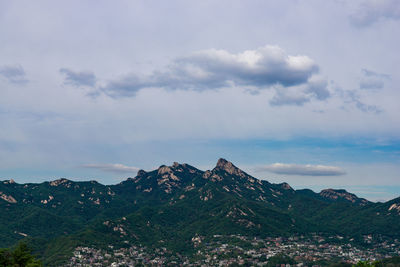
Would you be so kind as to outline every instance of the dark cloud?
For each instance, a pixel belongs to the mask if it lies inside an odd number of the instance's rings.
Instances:
[[[278,174],[291,175],[314,176],[338,176],[346,174],[346,172],[340,168],[335,166],[315,165],[303,165],[293,164],[276,163],[264,166],[257,168],[257,171],[267,171]]]
[[[299,86],[287,87],[276,87],[274,97],[270,100],[270,104],[274,106],[291,105],[296,105],[300,106],[305,104],[313,99],[321,100],[325,100],[331,96],[330,92],[327,87],[327,81],[321,78],[316,78],[312,77],[307,83]]]
[[[136,92],[143,88],[154,87],[150,84],[155,84],[154,81],[148,80],[150,81],[144,81],[135,75],[131,74],[118,79],[110,81],[103,87],[100,88],[100,90],[110,97],[126,97],[135,96]]]
[[[396,20],[400,19],[400,6],[398,0],[378,0],[380,1],[372,0],[366,0],[361,2],[357,9],[351,14],[350,18],[350,22],[354,25],[358,27],[366,27],[371,25],[382,19],[392,19]]]
[[[344,90],[340,88],[336,88],[337,91],[344,100],[345,104],[352,104],[358,109],[364,112],[370,113],[374,113],[378,114],[382,112],[383,110],[379,107],[375,105],[370,105],[363,102],[359,93],[361,91],[359,90]]]
[[[86,165],[81,165],[82,168],[86,168],[95,169],[107,172],[116,173],[135,173],[140,169],[136,167],[127,166],[122,164],[84,164]]]
[[[14,65],[16,66],[6,66],[0,67],[0,76],[1,76],[9,82],[14,83],[25,83],[29,81],[26,78],[26,74],[23,68],[19,65]]]
[[[94,73],[87,71],[77,72],[66,68],[62,68],[59,70],[61,74],[65,75],[65,78],[64,83],[70,85],[77,87],[86,86],[90,87],[94,87],[96,83],[96,77]]]
[[[311,80],[308,82],[306,92],[310,94],[319,100],[323,100],[328,99],[331,95],[331,94],[327,87],[327,81],[323,79],[317,79],[315,80]]]
[[[241,53],[235,54],[230,53],[224,50],[217,50],[213,49],[198,52],[186,57],[179,58],[175,60],[163,71],[156,71],[145,77],[139,77],[135,75],[128,75],[120,79],[108,82],[101,90],[108,95],[115,97],[133,96],[138,91],[144,88],[159,87],[168,89],[201,90],[214,89],[233,85],[242,86],[251,86],[260,89],[273,85],[294,86],[307,83],[309,79],[313,74],[318,72],[318,66],[309,57],[300,55],[294,56],[289,55],[283,50],[276,46],[266,46],[253,50],[248,50]]]
[[[310,101],[311,97],[308,95],[302,93],[302,92],[298,93],[294,92],[290,92],[284,88],[281,88],[276,90],[274,97],[270,100],[270,104],[273,106],[293,105],[297,105],[300,106]]]
[[[360,97],[355,90],[349,90],[347,93],[348,99],[349,97],[349,102],[350,102],[354,103],[356,107],[360,110],[364,112],[375,113],[377,114],[382,112],[382,109],[375,105],[370,105],[366,104],[360,100]]]
[[[386,74],[377,73],[366,69],[362,69],[362,75],[359,86],[360,86],[360,89],[380,89],[384,88],[385,82],[386,81],[390,80],[390,76]]]

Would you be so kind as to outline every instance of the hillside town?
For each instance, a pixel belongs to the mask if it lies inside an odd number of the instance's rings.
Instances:
[[[229,266],[242,265],[265,266],[273,259],[281,259],[283,266],[320,266],[321,262],[342,262],[352,264],[362,261],[373,261],[400,255],[400,241],[396,239],[386,239],[380,236],[364,235],[361,240],[347,239],[341,236],[325,236],[314,234],[309,236],[298,235],[287,238],[275,237],[260,239],[237,235],[224,236],[220,235],[215,235],[209,239],[201,236],[194,236],[191,241],[195,252],[191,256],[174,253],[165,247],[161,247],[152,249],[145,246],[129,245],[129,242],[125,241],[125,247],[117,248],[110,246],[106,249],[98,249],[86,247],[77,247],[67,266],[110,266],[114,267],[121,266],[135,266],[139,265],[152,266]]]

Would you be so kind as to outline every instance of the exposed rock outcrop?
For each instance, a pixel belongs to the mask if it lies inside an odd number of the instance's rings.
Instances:
[[[325,198],[338,201],[342,200],[357,204],[364,205],[368,203],[367,199],[359,198],[354,194],[350,193],[343,189],[333,190],[335,189],[326,189],[322,191],[318,194]]]
[[[1,192],[0,193],[0,198],[8,202],[13,204],[17,203],[17,201],[14,197],[10,195],[6,195],[5,193]]]

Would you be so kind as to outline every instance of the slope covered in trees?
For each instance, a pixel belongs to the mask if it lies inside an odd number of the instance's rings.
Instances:
[[[18,184],[12,181],[4,181],[0,183],[0,212],[5,215],[0,217],[0,247],[10,247],[22,239],[32,244],[33,248],[45,258],[45,263],[59,263],[66,259],[75,247],[80,246],[106,247],[111,244],[115,246],[124,246],[122,241],[149,246],[162,244],[175,251],[183,253],[193,253],[194,249],[191,239],[198,234],[203,236],[239,234],[256,237],[279,236],[289,236],[295,234],[326,233],[349,236],[359,240],[364,235],[381,235],[400,239],[400,199],[395,199],[386,203],[373,203],[359,198],[343,190],[325,190],[320,193],[316,193],[310,190],[293,190],[287,183],[273,184],[251,176],[224,159],[220,159],[213,170],[201,171],[190,165],[175,163],[171,166],[161,166],[157,169],[149,172],[139,171],[137,176],[126,180],[116,185],[102,185],[95,181],[83,182],[76,182],[64,179],[38,184]]]

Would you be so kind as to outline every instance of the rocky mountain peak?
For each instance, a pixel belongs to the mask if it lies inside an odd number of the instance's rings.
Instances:
[[[172,171],[170,167],[168,166],[163,165],[159,167],[158,170],[158,175],[162,175],[168,173],[172,173]]]
[[[319,194],[320,195],[323,197],[333,200],[343,200],[348,201],[352,203],[355,203],[366,204],[368,201],[362,198],[358,198],[355,194],[350,193],[343,189],[324,189],[326,190],[322,190]]]
[[[56,180],[50,181],[50,186],[58,186],[63,184],[67,184],[71,183],[71,181],[65,178],[61,178]]]
[[[320,195],[328,198],[335,199],[340,198],[338,197],[353,198],[351,199],[355,198],[355,195],[348,193],[346,190],[342,189],[334,189],[328,188],[330,189],[325,189],[320,192]]]
[[[280,184],[283,189],[288,190],[293,190],[293,188],[287,183],[285,182]]]
[[[146,174],[147,172],[145,170],[141,169],[137,172],[137,176],[142,176]]]
[[[175,168],[179,167],[181,165],[177,162],[173,162],[173,163],[172,167]]]
[[[251,182],[252,183],[254,183],[257,179],[249,175],[234,165],[233,163],[222,158],[220,158],[217,163],[216,167],[211,171],[214,175],[217,175],[218,171],[225,171],[228,175],[232,175],[240,177],[241,179],[245,179]],[[206,174],[207,173],[203,174],[206,175]]]
[[[214,168],[219,169],[225,170],[227,173],[231,174],[235,174],[237,175],[242,171],[230,162],[222,158],[220,158],[217,163],[216,167]]]
[[[161,165],[158,169],[158,174],[161,175],[165,174],[166,173],[171,173],[175,171],[181,172],[185,167],[186,169],[186,164],[181,164],[177,162],[173,162],[172,166]]]
[[[217,163],[216,167],[223,168],[227,165],[229,164],[232,165],[232,163],[223,158],[220,158],[217,162]]]

